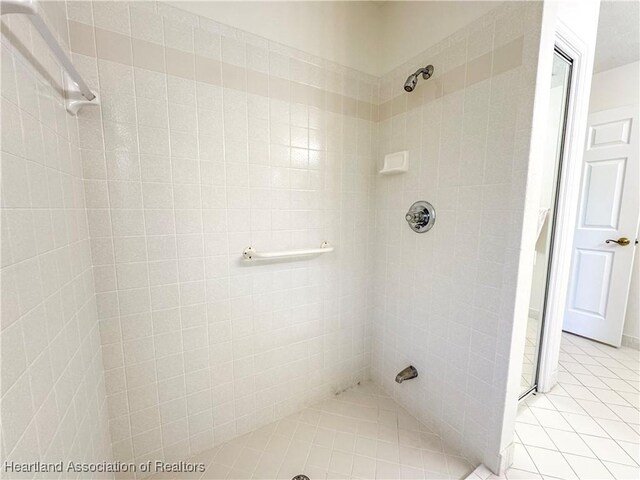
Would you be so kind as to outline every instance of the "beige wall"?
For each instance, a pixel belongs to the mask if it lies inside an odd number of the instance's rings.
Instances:
[[[174,1],[168,3],[194,13],[304,51],[373,75],[382,75],[423,51],[425,46],[432,45],[498,6],[502,2],[478,1],[459,2],[435,1],[348,2],[219,2]]]
[[[380,10],[383,18],[382,31],[379,54],[379,73],[384,74],[425,50],[425,46],[433,45],[495,8],[503,2],[477,1],[392,1],[381,3]]]
[[[636,62],[598,73],[593,78],[589,111],[593,112],[625,106],[639,104],[640,62]],[[640,256],[636,251],[633,269],[623,335],[632,338],[637,343],[640,337]]]
[[[228,2],[174,1],[168,3],[191,12],[263,37],[346,66],[354,68],[370,74],[378,74],[378,39],[382,20],[379,7],[373,2],[269,2]]]
[[[630,105],[638,105],[640,96],[640,62],[635,62],[612,69],[601,72],[593,76],[590,102],[589,109],[590,113],[608,109]]]

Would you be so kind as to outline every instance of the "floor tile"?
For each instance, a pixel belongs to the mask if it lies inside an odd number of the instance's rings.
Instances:
[[[630,442],[638,444],[640,441],[640,436],[635,430],[625,423],[621,421],[617,421],[602,419],[596,419],[599,424],[608,435],[615,440]]]
[[[597,401],[577,400],[577,402],[585,411],[589,415],[594,418],[603,418],[608,419],[617,420],[617,416],[612,410],[613,406],[609,406],[605,404],[598,400]]]
[[[212,479],[253,479],[288,480],[299,474],[304,474],[313,480],[332,479],[355,479],[362,480],[385,479],[419,479],[434,478],[452,480],[464,479],[475,468],[466,459],[449,454],[440,437],[412,416],[372,383],[365,383],[252,432],[207,450],[193,457],[189,461],[201,461],[209,465],[201,478]],[[153,478],[173,478],[154,476]]]
[[[603,461],[608,461],[633,466],[635,463],[623,449],[613,440],[607,438],[585,435],[580,436],[598,458]]]
[[[540,426],[516,423],[516,431],[522,443],[528,446],[533,446],[554,449],[555,445],[549,437],[544,428]]]
[[[570,373],[565,371],[561,371],[558,375],[558,381],[563,383],[564,385],[569,384],[580,385],[581,383],[575,376]]]
[[[539,474],[514,468],[510,468],[506,473],[505,477],[509,480],[532,480],[543,479]],[[493,478],[498,478],[497,476]]]
[[[546,480],[575,478],[586,479],[640,479],[640,393],[638,387],[640,364],[640,352],[624,347],[617,349],[563,332],[561,348],[558,383],[548,394],[531,395],[519,404],[515,439],[528,445],[515,444],[513,465],[502,477],[510,480],[542,478]],[[552,446],[546,441],[551,440]]]
[[[525,448],[523,444],[514,444],[514,456],[512,466],[512,468],[537,473],[538,471],[534,463],[529,454]]]
[[[474,469],[473,467],[465,458],[457,456],[451,455],[447,455],[448,478],[458,478],[462,477],[467,473]]]
[[[418,468],[423,468],[422,449],[405,446],[400,446],[399,457],[400,455],[400,464],[403,465]]]
[[[590,400],[596,400],[597,398],[593,392],[588,388],[584,386],[570,385],[566,385],[565,389],[571,397],[575,399]]]
[[[586,415],[563,413],[562,415],[577,433],[607,437],[608,436],[602,427],[592,418]]]
[[[305,464],[317,467],[327,471],[329,466],[329,462],[331,458],[331,451],[329,448],[318,445],[314,445],[311,449],[308,457]]]
[[[566,460],[577,475],[580,480],[603,480],[614,479],[613,475],[608,470],[600,460],[593,458],[587,458],[570,454],[563,454]]]
[[[477,466],[473,473],[483,480],[487,479],[488,477],[492,475],[492,473],[484,464]]]
[[[525,423],[535,425],[539,425],[538,421],[531,411],[528,405],[521,403],[518,408],[517,419],[518,423]]]
[[[593,453],[582,439],[577,433],[553,429],[547,429],[546,432],[552,440],[556,447],[560,452],[567,453],[589,457],[595,457]]]
[[[533,394],[526,399],[525,398],[525,403],[531,407],[546,409],[555,410],[556,408],[546,396],[541,394]]]
[[[417,468],[404,465],[400,465],[400,479],[405,480],[421,480],[426,478],[424,470]]]
[[[381,480],[387,480],[398,479],[400,475],[400,465],[378,460],[376,463],[376,474],[375,478]]]
[[[640,393],[638,392],[633,393],[627,392],[620,392],[619,394],[625,401],[626,399],[627,404],[635,406],[639,404],[640,404]],[[611,402],[615,404],[621,405],[621,403],[619,403]]]
[[[573,430],[565,418],[558,412],[554,410],[550,410],[537,408],[532,407],[531,409],[534,415],[542,426],[544,427],[560,429],[571,431]]]
[[[206,479],[226,479],[227,475],[230,471],[230,467],[214,463],[209,465],[201,478]]]
[[[594,375],[590,373],[591,374],[574,374],[575,377],[583,386],[588,387],[603,388],[607,388],[607,385],[600,379]]]
[[[640,378],[639,374],[629,369],[625,368],[612,368],[611,370],[620,378],[626,380],[636,381]]]
[[[626,442],[622,441],[617,442],[624,451],[640,466],[640,445],[637,443]]]
[[[577,401],[573,398],[569,396],[563,396],[551,394],[548,394],[547,397],[558,411],[562,412],[582,414],[587,414]]]
[[[590,365],[586,365],[587,370],[588,370],[594,375],[600,378],[617,378],[617,376],[610,370],[604,366],[600,365],[596,366]],[[615,367],[619,366],[617,361]]]
[[[613,475],[617,480],[637,480],[640,476],[640,467],[636,466],[631,466],[623,465],[611,462],[604,461],[603,463],[607,468]]]
[[[335,472],[343,474],[350,474],[352,469],[353,463],[353,455],[342,452],[337,451],[333,451],[331,457],[329,465],[329,471]]]
[[[635,393],[637,390],[628,382],[624,380],[620,379],[616,377],[617,378],[603,378],[602,380],[605,385],[609,388],[615,391],[620,392],[628,392]]]
[[[618,393],[608,389],[592,388],[590,389],[597,398],[605,404],[620,405],[628,406],[630,404],[622,397],[626,396],[626,392],[622,392]]]
[[[546,476],[550,476],[558,478],[569,479],[577,478],[574,472],[561,453],[554,450],[550,450],[534,447],[527,447],[527,450],[541,475]]]
[[[446,459],[444,455],[438,452],[423,450],[422,454],[424,470],[431,472],[434,472],[442,474],[448,474],[448,469]]]

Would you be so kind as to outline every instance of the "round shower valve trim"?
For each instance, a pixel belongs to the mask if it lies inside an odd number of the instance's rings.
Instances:
[[[418,201],[413,204],[405,215],[405,219],[412,230],[418,233],[424,233],[430,230],[434,225],[436,216],[434,207],[429,202],[423,201]]]

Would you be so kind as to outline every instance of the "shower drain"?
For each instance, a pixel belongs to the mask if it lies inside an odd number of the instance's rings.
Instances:
[[[303,474],[300,474],[293,477],[292,480],[310,480],[309,477]]]

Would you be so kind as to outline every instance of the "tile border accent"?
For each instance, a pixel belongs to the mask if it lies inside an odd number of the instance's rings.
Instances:
[[[305,105],[338,114],[373,122],[381,122],[503,73],[510,71],[521,66],[524,36],[519,37],[446,72],[439,72],[437,67],[433,77],[409,95],[404,92],[382,103],[372,103],[325,89],[192,53],[69,20],[70,27],[71,51],[75,53],[174,76],[261,96]],[[95,37],[96,49],[91,48],[86,44]]]

